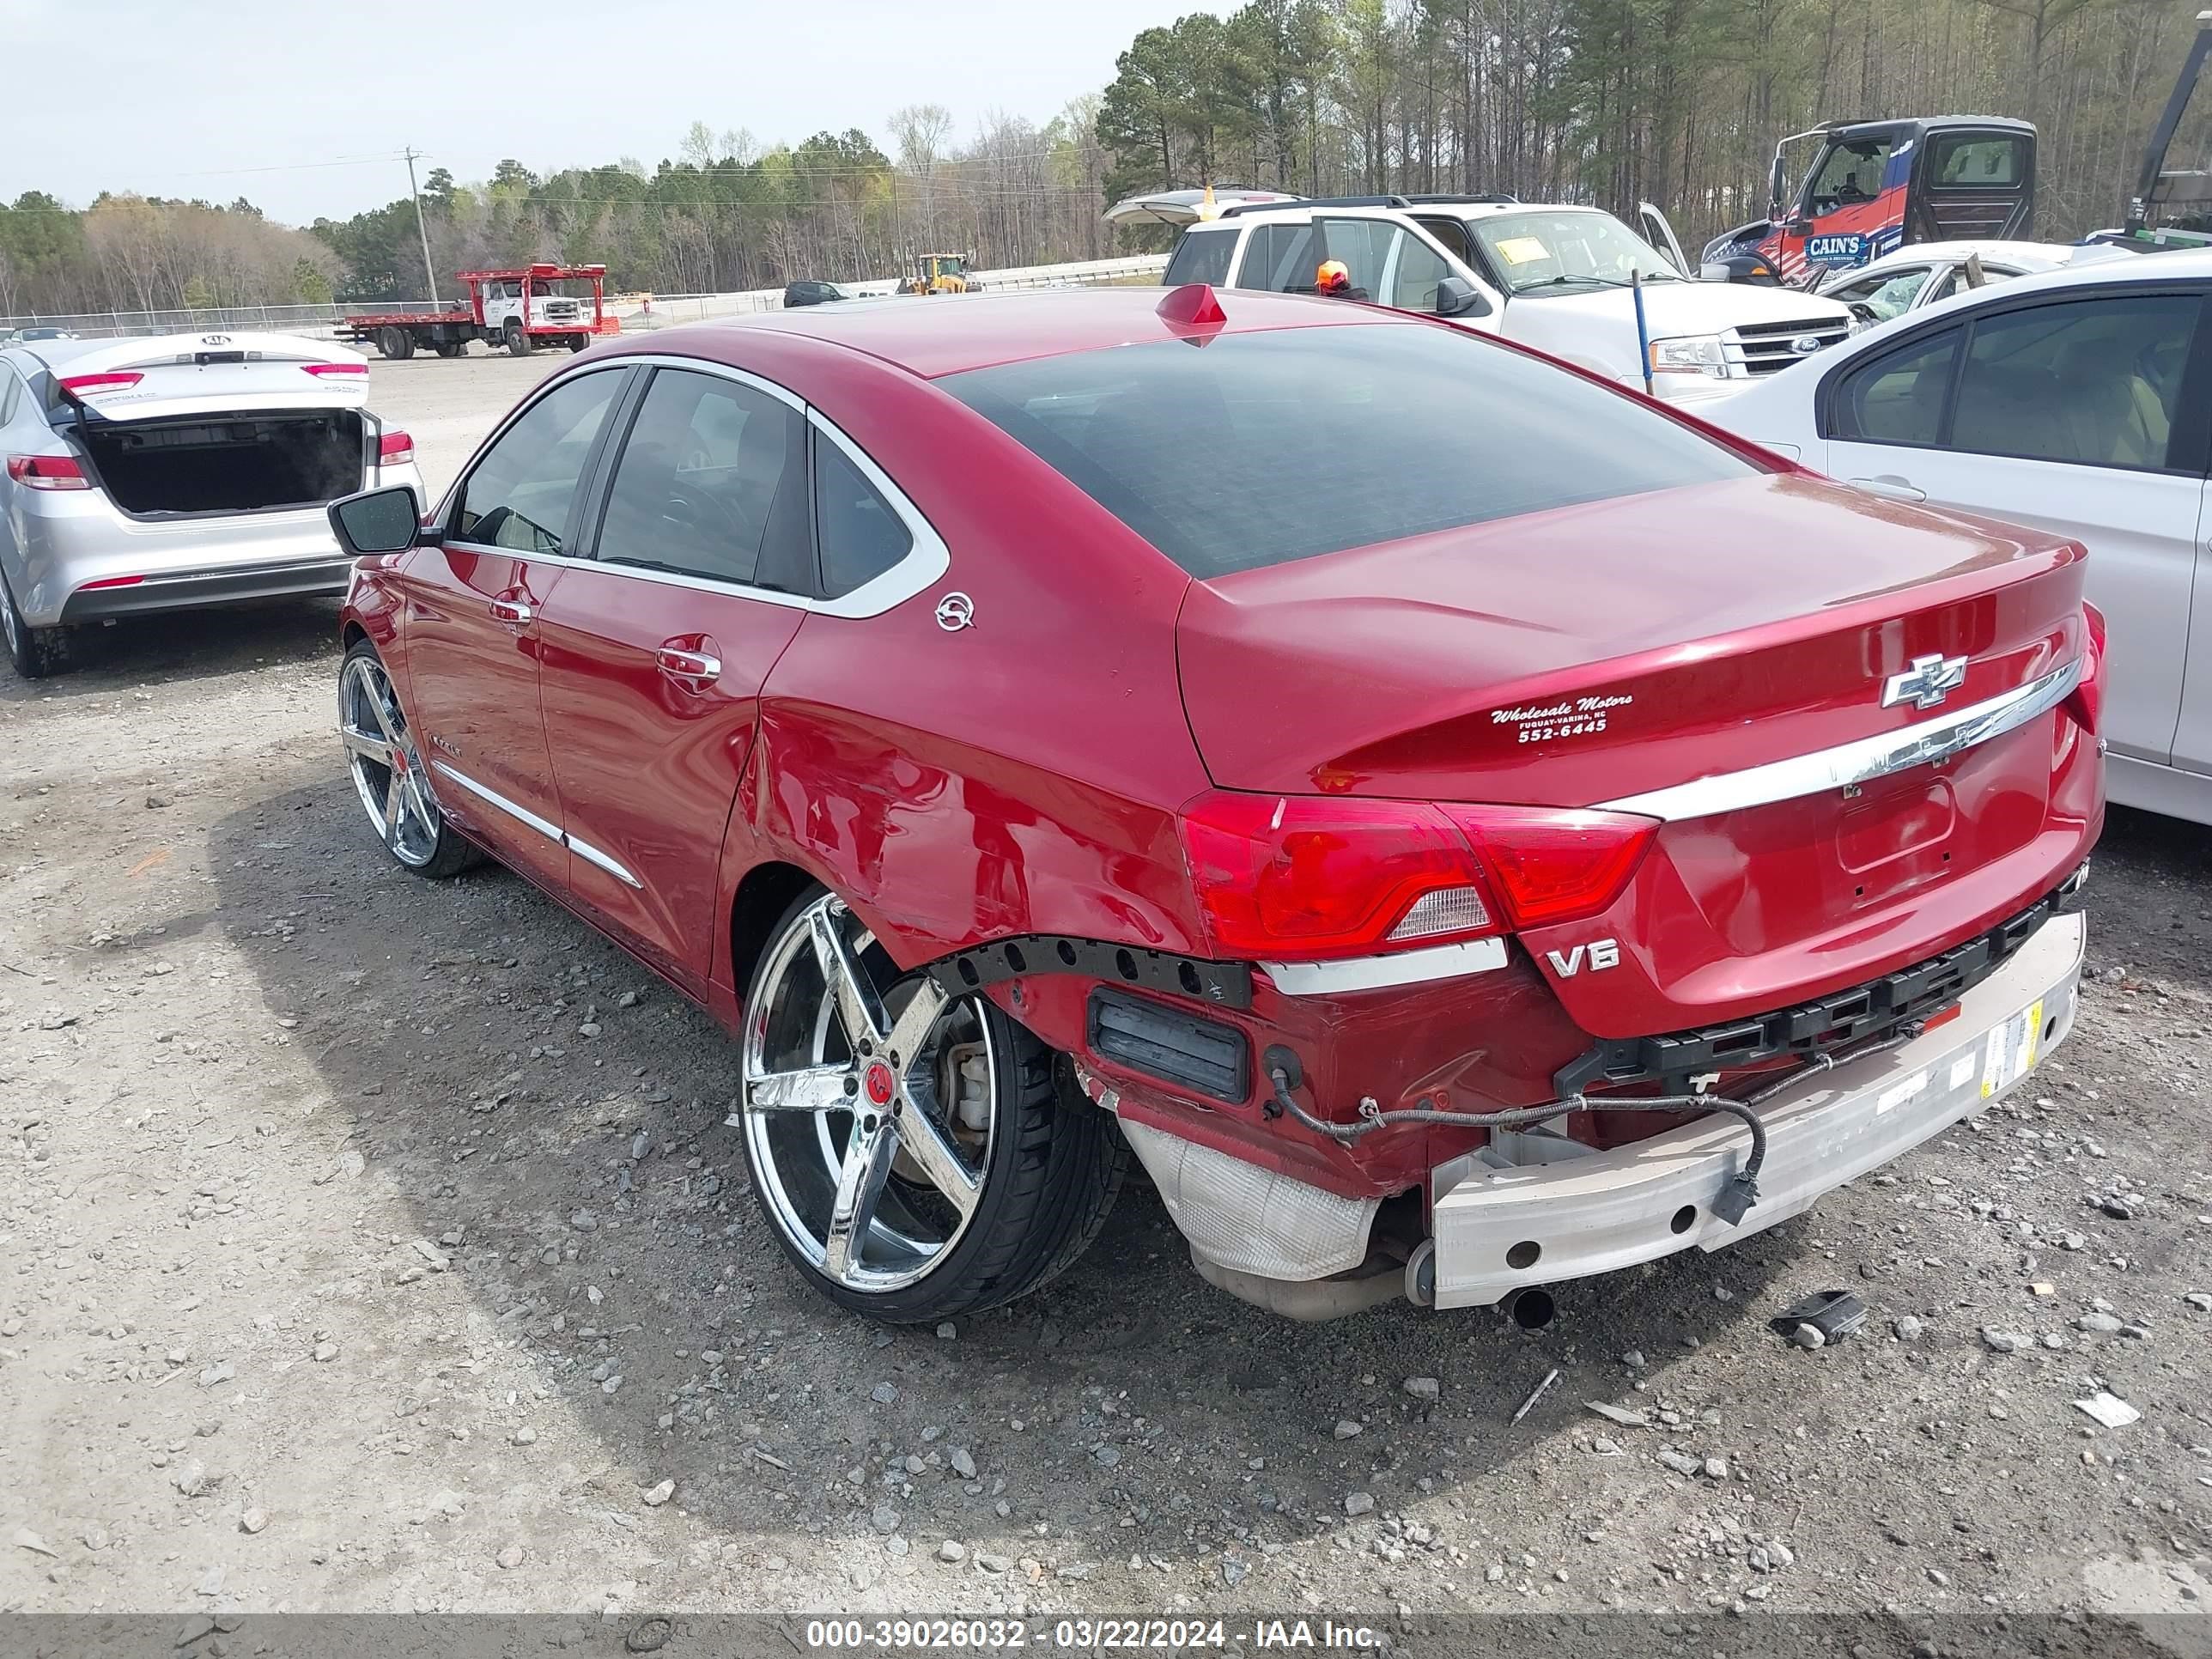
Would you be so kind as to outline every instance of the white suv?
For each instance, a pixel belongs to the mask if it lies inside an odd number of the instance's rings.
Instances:
[[[1185,229],[1172,254],[1164,282],[1312,293],[1320,264],[1334,258],[1348,267],[1354,298],[1449,318],[1460,325],[1523,343],[1613,379],[1642,387],[1647,356],[1654,390],[1663,398],[1701,398],[1781,369],[1846,337],[1856,326],[1846,304],[1778,288],[1690,279],[1675,239],[1653,209],[1646,219],[1670,251],[1666,256],[1609,213],[1590,207],[1528,204],[1500,197],[1395,196],[1231,206]],[[1644,284],[1644,348],[1640,349],[1631,274]]]

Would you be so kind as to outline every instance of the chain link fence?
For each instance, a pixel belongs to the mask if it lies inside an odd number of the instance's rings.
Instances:
[[[57,329],[82,338],[252,331],[329,337],[344,319],[386,313],[425,311],[428,304],[413,301],[334,304],[191,308],[0,318],[0,334],[28,329]],[[628,331],[647,330],[721,316],[755,313],[781,309],[783,290],[779,288],[732,293],[607,296],[606,309]],[[1164,272],[1167,256],[1154,254],[1079,263],[976,271],[974,278],[986,292],[1144,283]],[[898,284],[889,279],[844,285],[860,297],[893,294]]]

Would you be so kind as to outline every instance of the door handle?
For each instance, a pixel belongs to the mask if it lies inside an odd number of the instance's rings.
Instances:
[[[720,677],[723,668],[719,658],[703,652],[663,645],[655,651],[656,665],[669,678],[685,682],[712,682]]]
[[[1885,474],[1867,477],[1853,477],[1844,480],[1849,483],[1879,497],[1907,502],[1924,502],[1929,499],[1925,491],[1911,484],[1910,481],[1899,475]]]
[[[514,624],[527,624],[534,619],[534,606],[525,601],[501,598],[492,599],[489,605],[489,611],[493,618],[505,623]]]

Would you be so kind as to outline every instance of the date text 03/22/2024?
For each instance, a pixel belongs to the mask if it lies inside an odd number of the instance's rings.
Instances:
[[[1030,1648],[1092,1653],[1119,1650],[1172,1652],[1222,1649],[1249,1638],[1230,1621],[1219,1619],[1066,1618],[1034,1626],[1021,1619],[847,1619],[811,1620],[805,1631],[808,1650],[821,1652],[890,1653],[951,1648],[1005,1650]],[[1372,1652],[1380,1647],[1384,1638],[1369,1627],[1325,1618],[1258,1619],[1250,1621],[1249,1640],[1255,1651],[1295,1651],[1303,1650]]]

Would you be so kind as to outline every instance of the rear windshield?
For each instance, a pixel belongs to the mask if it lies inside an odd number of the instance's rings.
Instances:
[[[1200,344],[1169,340],[1032,360],[949,375],[938,384],[1018,440],[1192,574],[1206,578],[1558,507],[1747,475],[1757,469],[1735,453],[1638,403],[1554,367],[1453,329],[1377,324],[1225,334]]]
[[[1179,240],[1163,276],[1163,286],[1174,287],[1198,282],[1222,287],[1228,285],[1231,253],[1237,243],[1236,228],[1187,230]]]

